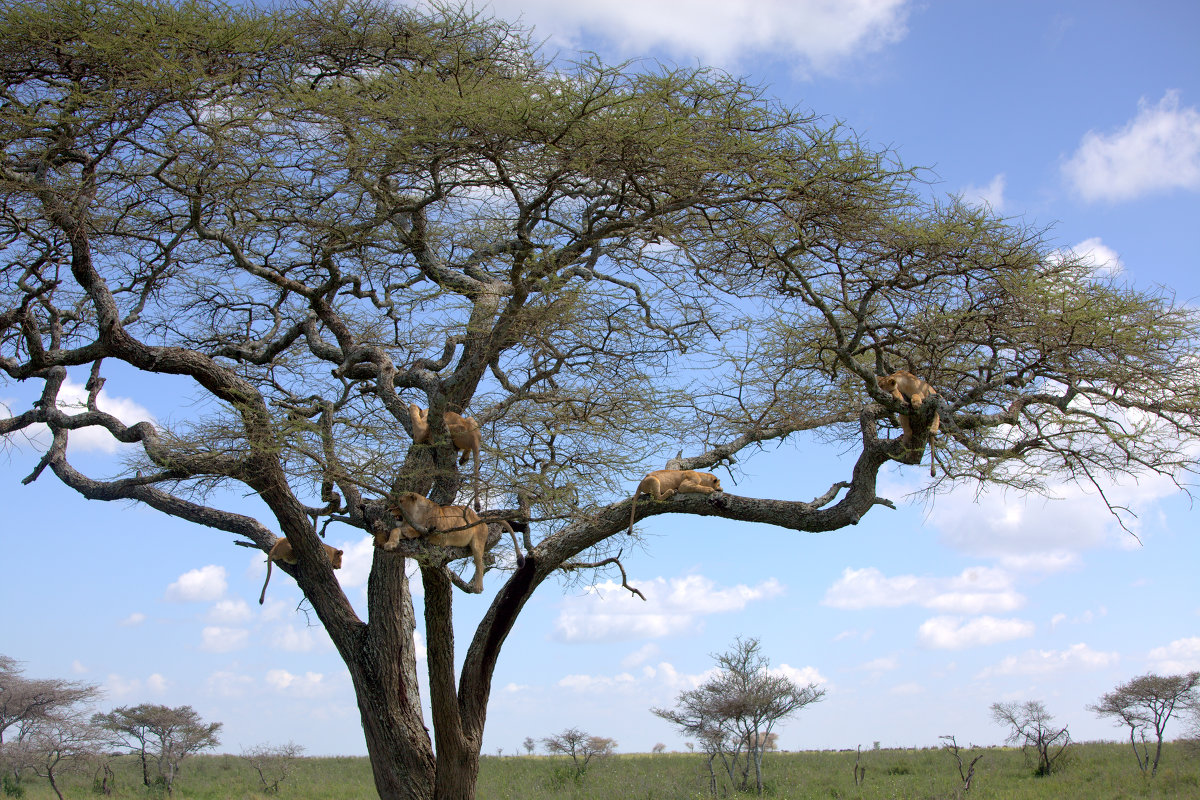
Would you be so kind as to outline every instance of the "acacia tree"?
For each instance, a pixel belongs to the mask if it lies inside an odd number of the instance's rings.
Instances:
[[[1164,729],[1177,708],[1186,708],[1199,698],[1200,672],[1194,671],[1186,674],[1163,676],[1148,674],[1134,678],[1102,696],[1099,703],[1088,707],[1099,716],[1113,716],[1115,724],[1129,727],[1131,745],[1141,771],[1155,775],[1161,758]],[[1156,744],[1153,756],[1149,752],[1147,731],[1153,731]]]
[[[1020,744],[1028,761],[1036,760],[1035,776],[1047,776],[1063,763],[1066,752],[1071,742],[1068,726],[1059,727],[1053,723],[1053,717],[1042,702],[1033,700],[1024,702],[995,703],[990,707],[994,721],[1010,729],[1005,741],[1010,744]]]
[[[716,776],[712,766],[716,757],[720,757],[732,783],[740,761],[740,790],[746,790],[753,766],[756,793],[763,794],[762,761],[764,750],[773,748],[774,726],[780,721],[823,699],[826,691],[813,684],[801,686],[784,675],[770,673],[768,659],[762,654],[759,641],[754,638],[743,639],[739,637],[730,650],[714,655],[718,672],[697,688],[681,692],[673,709],[654,708],[652,713],[674,724],[684,733],[698,738],[706,752],[711,794],[716,794]]]
[[[170,794],[182,760],[193,753],[214,747],[220,742],[217,736],[223,722],[205,723],[191,706],[170,707],[157,704],[142,704],[134,707],[119,707],[106,714],[96,714],[91,721],[99,729],[107,731],[110,744],[128,747],[140,756],[144,785],[151,786],[149,762],[152,757],[155,764],[155,777]]]
[[[5,788],[20,783],[22,771],[27,768],[48,779],[57,794],[56,775],[79,764],[96,751],[96,736],[84,717],[87,708],[102,694],[96,685],[57,679],[37,679],[25,677],[19,663],[11,657],[0,655],[0,768]]]
[[[298,563],[279,567],[295,579],[350,672],[378,790],[386,798],[472,798],[493,672],[506,637],[532,592],[565,570],[620,569],[612,541],[630,524],[629,490],[647,468],[732,468],[768,441],[840,440],[853,461],[831,486],[803,487],[808,503],[715,493],[638,504],[636,516],[695,513],[818,533],[855,524],[878,504],[877,472],[892,459],[916,465],[926,454],[900,437],[895,414],[906,414],[916,443],[940,415],[939,487],[971,482],[1036,490],[1053,481],[1190,469],[1198,403],[1195,312],[1101,276],[1030,229],[956,202],[929,205],[913,172],[843,128],[773,102],[746,81],[703,69],[544,62],[524,30],[456,8],[406,9],[376,0],[300,0],[285,8],[226,7],[211,0],[4,0],[0,14],[0,373],[40,392],[0,421],[0,435],[49,430],[30,482],[48,473],[89,499],[141,503],[265,551],[285,534]],[[455,589],[467,586],[446,564],[468,554],[415,539],[373,556],[365,620],[344,595],[320,547],[330,523],[379,537],[395,524],[386,499],[395,491],[417,491],[442,504],[473,495],[524,532],[525,566],[494,557],[498,578],[474,636],[457,659],[450,624]],[[102,409],[104,381],[135,374],[138,388],[173,397],[183,381],[208,402],[176,409],[169,424],[127,423]],[[120,472],[99,477],[81,472],[68,456],[73,431],[106,430],[130,452]],[[450,410],[475,416],[485,439],[478,485],[460,473],[443,415]],[[425,726],[418,690],[408,559],[420,564],[433,738]],[[940,393],[917,410],[879,390],[875,377],[901,367],[921,373]],[[429,442],[413,446],[409,402],[428,409]],[[87,395],[72,402],[68,378]]]
[[[600,760],[612,754],[618,742],[610,738],[592,735],[577,728],[571,727],[558,734],[543,738],[542,741],[548,753],[570,756],[576,779],[582,776],[593,759]]]

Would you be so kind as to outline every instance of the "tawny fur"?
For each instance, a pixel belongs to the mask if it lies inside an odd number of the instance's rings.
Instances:
[[[396,550],[401,539],[413,539],[424,535],[408,521],[429,532],[426,538],[431,544],[450,547],[469,547],[475,563],[475,573],[471,584],[473,593],[483,593],[484,554],[487,546],[488,527],[472,509],[466,506],[442,506],[415,492],[404,492],[392,497],[388,507],[390,512],[401,521],[400,525],[391,529],[386,539],[376,536],[376,546],[388,550]],[[505,520],[496,520],[512,537],[518,567],[523,566],[525,560],[512,527]]]
[[[473,472],[474,504],[477,511],[480,507],[478,497],[481,436],[479,423],[472,417],[464,417],[452,411],[446,411],[443,416],[444,422],[456,451],[461,451],[459,465],[465,465],[472,456],[474,460]],[[428,424],[428,411],[411,402],[409,410],[413,428],[413,440],[414,444],[430,443],[431,439]]]
[[[640,482],[634,494],[631,510],[629,534],[632,535],[638,495],[645,493],[650,494],[655,501],[665,500],[678,493],[700,493],[707,494],[723,491],[718,478],[712,474],[689,470],[675,470],[665,469],[650,472]]]
[[[282,537],[275,542],[268,554],[267,563],[268,567],[266,577],[259,601],[261,606],[265,600],[265,594],[271,575],[273,561],[279,561],[293,566],[298,563],[293,547],[286,537]],[[335,548],[327,544],[322,543],[326,556],[334,569],[340,569],[342,565],[343,550]]]
[[[877,382],[881,389],[890,393],[895,399],[908,403],[915,410],[929,397],[937,394],[936,390],[928,383],[907,371],[901,370],[884,377],[877,377]],[[935,435],[940,427],[940,417],[935,412],[928,434],[931,458],[930,473],[931,477],[935,476]],[[902,441],[906,448],[912,447],[912,430],[908,415],[899,414],[898,418],[903,432]]]

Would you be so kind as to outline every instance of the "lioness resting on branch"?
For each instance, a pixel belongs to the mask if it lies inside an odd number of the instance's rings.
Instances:
[[[718,478],[712,474],[689,470],[662,469],[650,472],[640,482],[634,494],[630,517],[629,534],[632,535],[636,511],[637,499],[640,494],[649,493],[655,501],[665,500],[678,493],[698,493],[709,494],[723,491]]]
[[[475,563],[475,574],[471,583],[472,593],[483,593],[484,554],[487,546],[488,525],[468,506],[442,506],[415,492],[402,492],[390,498],[388,511],[402,521],[400,525],[391,529],[387,537],[376,536],[376,546],[389,551],[397,548],[400,540],[424,537],[433,545],[450,547],[469,547]],[[518,566],[523,566],[525,560],[512,527],[505,520],[495,520],[507,530],[512,538]]]
[[[890,393],[896,399],[907,403],[915,410],[929,397],[937,394],[936,390],[928,383],[907,371],[901,370],[884,377],[876,377],[877,382],[881,389]],[[929,428],[928,437],[931,456],[930,475],[935,477],[935,436],[940,426],[940,416],[935,413]],[[908,415],[899,414],[898,418],[903,432],[902,441],[906,448],[912,448],[912,430]]]
[[[271,575],[273,561],[279,561],[293,566],[298,563],[293,547],[286,537],[281,537],[274,544],[268,554],[267,561],[268,568],[262,591],[260,595],[260,605],[264,604],[266,591]],[[325,553],[334,570],[342,567],[343,550],[334,548],[330,545],[321,543]]]

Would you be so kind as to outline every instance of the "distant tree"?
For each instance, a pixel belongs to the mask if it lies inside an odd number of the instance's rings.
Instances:
[[[550,754],[570,755],[576,776],[582,776],[592,761],[604,758],[612,754],[617,744],[614,739],[591,735],[577,728],[569,728],[560,733],[543,739],[543,743]]]
[[[957,765],[964,795],[970,791],[974,777],[976,764],[984,757],[984,753],[979,753],[964,765],[964,757],[954,735],[942,735],[940,739],[945,740],[943,747],[953,755]]]
[[[79,717],[100,695],[100,689],[95,685],[58,679],[31,679],[24,676],[19,661],[0,654],[0,767],[4,772],[5,786],[19,785],[24,768],[35,769],[43,777],[51,777],[52,786],[56,775],[80,762],[89,731],[84,731],[86,724],[80,724]],[[73,726],[81,729],[72,731]]]
[[[666,746],[665,744],[660,742],[655,744],[652,749],[652,753],[657,754],[661,754],[665,752]]]
[[[204,723],[190,705],[173,708],[161,705],[143,704],[138,706],[117,708],[107,714],[97,714],[93,719],[95,724],[108,732],[113,743],[128,746],[141,756],[145,784],[151,785],[147,762],[153,757],[156,770],[155,778],[171,795],[180,764],[187,756],[219,744],[217,733],[222,726],[220,722]]]
[[[1102,696],[1098,703],[1087,707],[1099,716],[1113,717],[1116,725],[1126,725],[1129,729],[1130,739],[1140,770],[1154,776],[1159,765],[1165,728],[1177,708],[1186,707],[1200,696],[1200,672],[1194,671],[1186,674],[1163,676],[1149,674],[1134,678]],[[1148,736],[1149,731],[1153,732],[1155,743],[1154,754],[1150,754]]]
[[[778,749],[778,732],[770,732],[764,736],[755,738],[753,744],[757,744],[761,741],[761,748],[763,752],[776,752]]]
[[[676,699],[676,707],[672,709],[651,708],[652,713],[675,724],[683,732],[697,737],[709,758],[710,789],[715,790],[714,760],[720,757],[731,780],[740,767],[739,789],[747,788],[751,767],[754,773],[756,792],[761,795],[763,791],[762,772],[762,753],[772,741],[772,730],[777,723],[824,697],[825,691],[812,684],[802,687],[785,676],[771,673],[769,660],[761,654],[759,639],[743,639],[739,637],[729,651],[714,655],[718,673],[696,689],[683,691]]]
[[[526,737],[523,742],[523,746],[528,755],[532,755],[536,748],[536,740],[532,737]]]
[[[305,747],[290,741],[282,745],[259,744],[243,750],[240,755],[257,774],[264,791],[270,793],[278,793],[281,783],[291,775]]]
[[[1053,724],[1053,717],[1040,701],[1027,701],[1023,703],[994,703],[991,707],[993,720],[1010,728],[1006,741],[1011,744],[1020,744],[1027,758],[1038,762],[1034,773],[1039,776],[1045,776],[1061,766],[1071,740],[1067,725],[1060,728]]]
[[[64,773],[83,770],[100,756],[103,742],[103,733],[89,722],[90,709],[83,707],[60,708],[40,718],[20,745],[25,765],[36,775],[48,780],[52,789],[60,800],[65,800],[58,781]]]
[[[150,725],[156,708],[163,707],[144,704],[130,707],[126,706],[116,708],[106,714],[98,714],[93,717],[92,722],[106,732],[109,744],[113,746],[127,748],[139,756],[144,786],[151,786],[148,750],[151,738]]]

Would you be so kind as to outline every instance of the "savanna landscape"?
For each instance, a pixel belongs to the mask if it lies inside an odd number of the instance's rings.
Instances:
[[[1068,765],[1059,773],[1037,778],[1019,748],[994,747],[970,749],[971,758],[982,753],[970,791],[964,793],[955,760],[947,750],[937,747],[851,751],[770,752],[765,756],[766,797],[797,800],[845,798],[849,800],[1048,800],[1058,798],[1187,800],[1200,796],[1200,759],[1179,742],[1166,743],[1159,775],[1145,779],[1135,764],[1129,745],[1116,742],[1090,742],[1073,745]],[[537,755],[484,756],[476,796],[485,800],[700,800],[709,796],[703,755],[696,753],[616,754],[593,765],[581,776],[575,777],[569,758]],[[364,757],[302,757],[276,793],[265,792],[254,770],[239,755],[200,755],[186,762],[173,796],[180,799],[213,800],[283,798],[298,800],[349,800],[371,796],[374,789],[369,761]],[[141,786],[137,758],[126,756],[114,760],[113,798],[137,798],[154,796]],[[76,774],[64,781],[64,793],[70,798],[95,797],[92,775]],[[25,800],[49,800],[54,794],[43,780],[27,782]],[[853,773],[856,760],[866,768],[865,778],[856,786]]]

